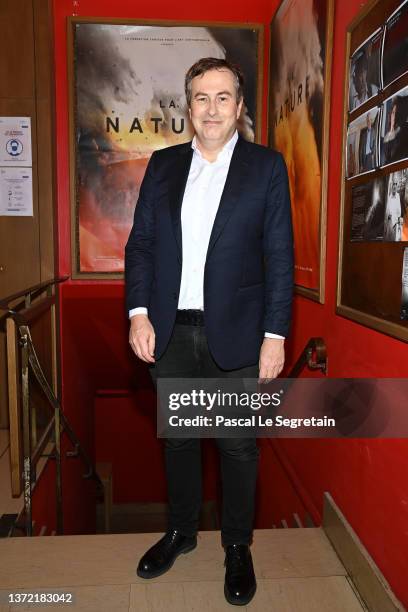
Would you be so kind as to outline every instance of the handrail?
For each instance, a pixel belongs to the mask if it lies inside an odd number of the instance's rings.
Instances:
[[[276,438],[268,438],[267,441],[273,450],[278,461],[292,487],[296,492],[308,514],[312,517],[314,524],[319,524],[321,519],[320,514],[314,503],[312,498],[302,483],[287,457],[284,449]],[[320,337],[312,337],[308,341],[296,362],[287,377],[297,379],[305,366],[312,370],[321,370],[323,374],[327,375],[327,361],[328,363],[327,348],[324,339]]]
[[[312,370],[321,370],[323,374],[327,374],[327,348],[324,339],[320,337],[311,337],[302,352],[287,377],[290,378],[297,378],[306,365]]]
[[[13,339],[18,335],[21,349],[22,422],[23,446],[23,465],[20,473],[23,479],[25,524],[26,536],[32,536],[32,494],[36,484],[35,467],[40,457],[44,456],[44,450],[48,442],[52,441],[53,448],[47,456],[56,458],[56,492],[57,534],[63,533],[61,466],[61,434],[65,431],[74,449],[73,451],[66,451],[66,456],[80,456],[86,466],[86,472],[82,476],[87,479],[92,478],[102,487],[102,483],[91,461],[63,412],[59,399],[47,379],[39,361],[32,339],[29,325],[42,314],[50,309],[55,309],[55,296],[52,285],[65,281],[69,277],[59,277],[38,284],[0,300],[0,308],[7,311],[0,319],[6,318],[8,336],[10,328]],[[32,418],[35,423],[35,408],[31,406],[30,397],[29,375],[30,370],[45,395],[47,407],[52,411],[52,415],[38,441],[32,439]],[[33,299],[37,298],[46,291],[44,296],[32,303]],[[18,383],[15,375],[13,382],[15,387]],[[20,303],[10,305],[20,299]],[[9,352],[14,355],[15,349]],[[15,345],[15,339],[10,343]]]
[[[71,442],[76,449],[77,453],[82,457],[88,468],[88,472],[84,474],[84,478],[94,478],[102,485],[101,481],[91,461],[86,452],[81,445],[79,440],[72,428],[67,418],[62,411],[60,403],[48,382],[42,369],[34,347],[28,326],[20,326],[20,335],[27,343],[29,357],[29,361],[36,379],[46,395],[49,402],[54,409],[60,411],[60,417],[62,429],[65,430]]]
[[[22,350],[23,411],[24,455],[24,470],[23,474],[24,482],[25,528],[28,536],[32,536],[32,519],[31,500],[33,487],[32,476],[32,464],[35,464],[40,456],[53,431],[55,432],[55,452],[50,454],[56,459],[56,486],[57,508],[57,533],[61,534],[63,530],[62,507],[61,466],[61,433],[65,431],[75,450],[67,452],[67,456],[81,456],[86,465],[88,471],[82,476],[87,479],[92,478],[102,487],[102,483],[91,461],[72,428],[67,418],[62,411],[60,403],[45,375],[37,356],[28,325],[18,325]],[[48,406],[55,411],[51,420],[33,452],[31,446],[31,430],[28,377],[29,365],[48,402]],[[12,315],[13,318],[19,318]]]
[[[0,308],[7,310],[9,309],[9,304],[14,301],[29,294],[38,292],[42,293],[47,287],[53,285],[66,281],[70,276],[64,276],[62,277],[58,277],[44,281],[28,288],[15,293],[11,295],[4,298],[0,299]]]
[[[0,315],[0,322],[5,319],[10,315],[26,317],[28,316],[27,309],[31,307],[31,302],[46,290],[47,290],[47,297],[51,297],[50,291],[53,286],[67,280],[70,276],[64,276],[47,280],[25,289],[10,295],[4,298],[0,299],[0,310],[7,311]],[[21,302],[12,306],[9,305],[20,299]],[[15,321],[19,323],[21,319],[19,321]]]

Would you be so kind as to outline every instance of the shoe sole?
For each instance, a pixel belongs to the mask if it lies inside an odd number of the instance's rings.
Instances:
[[[245,600],[239,599],[241,600],[237,600],[237,599],[230,596],[227,589],[225,583],[224,585],[224,594],[226,599],[229,604],[234,605],[243,606],[248,604],[253,598],[255,594],[256,590],[256,584],[254,588],[250,593]]]
[[[142,578],[147,579],[155,578],[165,573],[170,570],[177,558],[182,554],[187,554],[193,550],[197,547],[197,543],[189,546],[184,549],[180,550],[177,554],[173,559],[170,564],[158,571],[153,573],[151,572],[147,573],[137,570],[136,572],[138,576]]]

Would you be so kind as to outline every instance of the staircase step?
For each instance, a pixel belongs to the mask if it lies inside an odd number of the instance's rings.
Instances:
[[[159,538],[161,534],[122,534],[70,536],[58,536],[50,538],[9,538],[1,541],[0,572],[3,588],[17,586],[24,587],[69,585],[143,583],[135,574],[136,564],[141,555]],[[259,577],[268,578],[345,575],[345,571],[321,528],[300,529],[299,528],[255,530],[252,549]],[[224,558],[219,531],[200,532],[197,549],[190,554],[181,557],[171,571],[159,578],[159,582],[196,581],[198,576],[203,581],[219,580],[222,575]]]
[[[134,503],[132,504],[115,504],[112,506],[111,523],[111,533],[157,533],[166,530],[168,511],[168,506],[164,503]],[[213,530],[219,528],[219,524],[216,501],[210,500],[202,504],[199,521],[199,530]],[[97,504],[96,521],[97,528],[96,533],[105,533],[104,518],[104,504]]]
[[[142,612],[165,610],[169,612],[199,612],[231,610],[223,596],[224,556],[219,532],[200,532],[197,549],[187,555],[182,555],[171,570],[159,578],[147,581],[136,576],[135,569],[140,556],[159,538],[160,534],[127,534],[80,536],[58,536],[50,538],[10,538],[0,541],[0,568],[1,582],[0,601],[5,595],[7,590],[64,589],[75,594],[75,611],[96,610],[101,612],[122,611]],[[344,569],[327,539],[323,530],[319,528],[302,529],[301,528],[255,530],[252,550],[258,583],[258,593],[248,609],[266,612],[345,612],[361,612],[362,608],[349,583]]]

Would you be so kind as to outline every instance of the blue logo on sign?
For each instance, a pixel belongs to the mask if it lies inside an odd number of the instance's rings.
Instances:
[[[13,139],[8,141],[6,145],[6,149],[7,153],[14,157],[18,156],[22,153],[23,149],[23,145],[20,140],[14,139]]]

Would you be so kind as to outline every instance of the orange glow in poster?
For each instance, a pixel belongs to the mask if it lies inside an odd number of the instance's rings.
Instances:
[[[270,145],[283,154],[288,170],[290,186],[295,246],[295,284],[318,292],[320,285],[320,230],[322,203],[323,120],[324,94],[325,27],[327,15],[327,6],[325,0],[284,0],[273,20],[271,30],[270,103]]]

